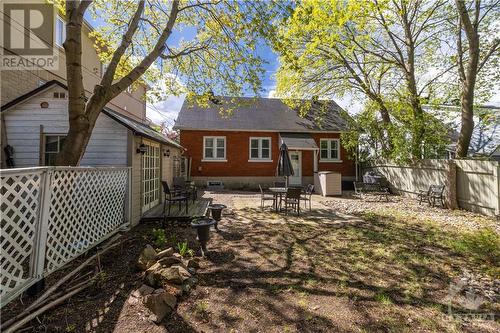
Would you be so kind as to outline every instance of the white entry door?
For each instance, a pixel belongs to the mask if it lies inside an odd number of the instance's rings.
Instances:
[[[142,212],[144,212],[159,204],[160,194],[160,145],[156,143],[144,140],[143,144],[146,146],[146,151],[142,157],[142,187],[143,199]]]
[[[289,154],[291,161],[292,166],[294,171],[294,175],[289,177],[289,184],[292,185],[302,185],[302,155],[300,151],[290,151]]]

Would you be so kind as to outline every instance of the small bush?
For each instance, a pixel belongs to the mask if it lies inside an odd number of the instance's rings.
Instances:
[[[162,229],[153,229],[152,231],[153,239],[153,243],[156,247],[161,248],[165,246],[166,244],[166,238],[165,231]]]
[[[451,245],[454,250],[463,254],[471,256],[482,261],[486,261],[486,263],[497,264],[500,262],[500,237],[494,230],[487,228],[467,233],[451,241]]]

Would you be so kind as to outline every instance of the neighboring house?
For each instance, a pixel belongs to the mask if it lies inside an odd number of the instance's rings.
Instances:
[[[476,107],[474,111],[474,127],[469,147],[469,156],[472,157],[493,160],[500,160],[500,153],[499,149],[500,143],[500,107],[496,106],[485,106]],[[426,111],[431,112],[447,126],[452,129],[450,135],[451,144],[447,146],[445,159],[454,158],[461,125],[461,113],[459,107],[442,105],[438,111],[427,107]]]
[[[123,166],[132,168],[132,224],[138,223],[142,214],[160,204],[162,200],[161,180],[172,181],[173,176],[181,174],[180,160],[183,149],[178,143],[153,130],[146,117],[146,106],[145,97],[147,86],[139,84],[116,97],[104,108],[97,121],[81,163],[84,166]],[[11,158],[15,167],[28,167],[52,165],[55,156],[58,152],[69,128],[67,92],[65,74],[65,60],[64,51],[61,46],[64,39],[63,19],[56,16],[54,46],[58,50],[60,58],[60,68],[56,72],[38,68],[31,70],[1,70],[1,140],[2,168],[6,168],[6,156]],[[92,28],[86,23],[84,27],[82,57],[83,65],[84,85],[88,95],[99,81],[104,69],[88,35]],[[7,146],[14,148],[10,157],[4,153]],[[4,52],[9,53],[13,52],[4,48]]]
[[[185,100],[173,129],[180,130],[180,143],[186,149],[185,155],[190,161],[188,170],[192,179],[202,186],[206,186],[208,182],[221,182],[227,187],[246,187],[255,188],[260,184],[267,187],[274,181],[283,179],[276,176],[276,171],[280,146],[283,141],[287,144],[295,173],[290,179],[291,185],[303,185],[313,183],[316,171],[336,171],[342,173],[342,181],[353,181],[356,175],[356,163],[345,150],[340,139],[340,134],[347,130],[347,124],[340,114],[341,108],[333,101],[316,101],[305,117],[300,117],[297,111],[290,108],[281,99],[267,98],[251,98],[215,97],[210,100],[208,107]],[[221,109],[232,109],[232,114],[228,116],[221,113]]]

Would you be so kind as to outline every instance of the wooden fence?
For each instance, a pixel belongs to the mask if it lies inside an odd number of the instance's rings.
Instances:
[[[385,176],[392,190],[399,194],[413,196],[421,190],[427,189],[430,184],[443,184],[447,186],[447,195],[449,204],[453,206],[453,200],[461,208],[487,215],[500,215],[500,162],[496,161],[466,160],[423,160],[411,165],[398,165],[387,161],[375,163],[364,167],[364,171],[373,170]]]
[[[1,275],[1,306],[6,304],[36,282],[58,269],[128,225],[130,218],[130,168],[101,167],[97,168],[85,167],[39,167],[33,168],[4,169],[0,171],[1,225],[0,245]]]

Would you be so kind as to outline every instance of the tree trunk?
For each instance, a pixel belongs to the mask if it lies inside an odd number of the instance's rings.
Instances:
[[[65,166],[77,166],[81,157],[78,148],[86,145],[87,139],[84,137],[89,135],[89,122],[85,112],[86,105],[82,71],[82,42],[81,38],[84,8],[79,6],[78,1],[66,1],[66,14],[68,22],[66,26],[66,34],[67,38],[63,44],[66,56],[66,66],[68,93],[68,101],[69,131],[62,149],[55,159],[55,164]]]
[[[406,5],[402,5],[402,16],[401,16],[404,29],[407,58],[404,68],[405,73],[410,105],[413,113],[413,129],[411,147],[411,154],[414,159],[418,159],[422,158],[422,147],[425,131],[424,116],[417,87],[415,76],[415,43],[410,21],[408,17],[408,13]]]
[[[461,76],[461,91],[460,95],[461,105],[461,118],[462,122],[456,150],[457,157],[462,158],[467,157],[470,143],[474,126],[473,115],[474,97],[474,93],[478,70],[479,62],[479,39],[477,18],[479,17],[480,3],[476,2],[476,13],[474,23],[471,22],[468,11],[463,1],[457,0],[456,4],[460,20],[459,28],[463,28],[467,37],[468,45],[468,52],[469,58],[465,69],[463,68],[462,57],[461,37],[459,37],[459,67],[462,71]],[[460,29],[459,34],[462,34]]]

